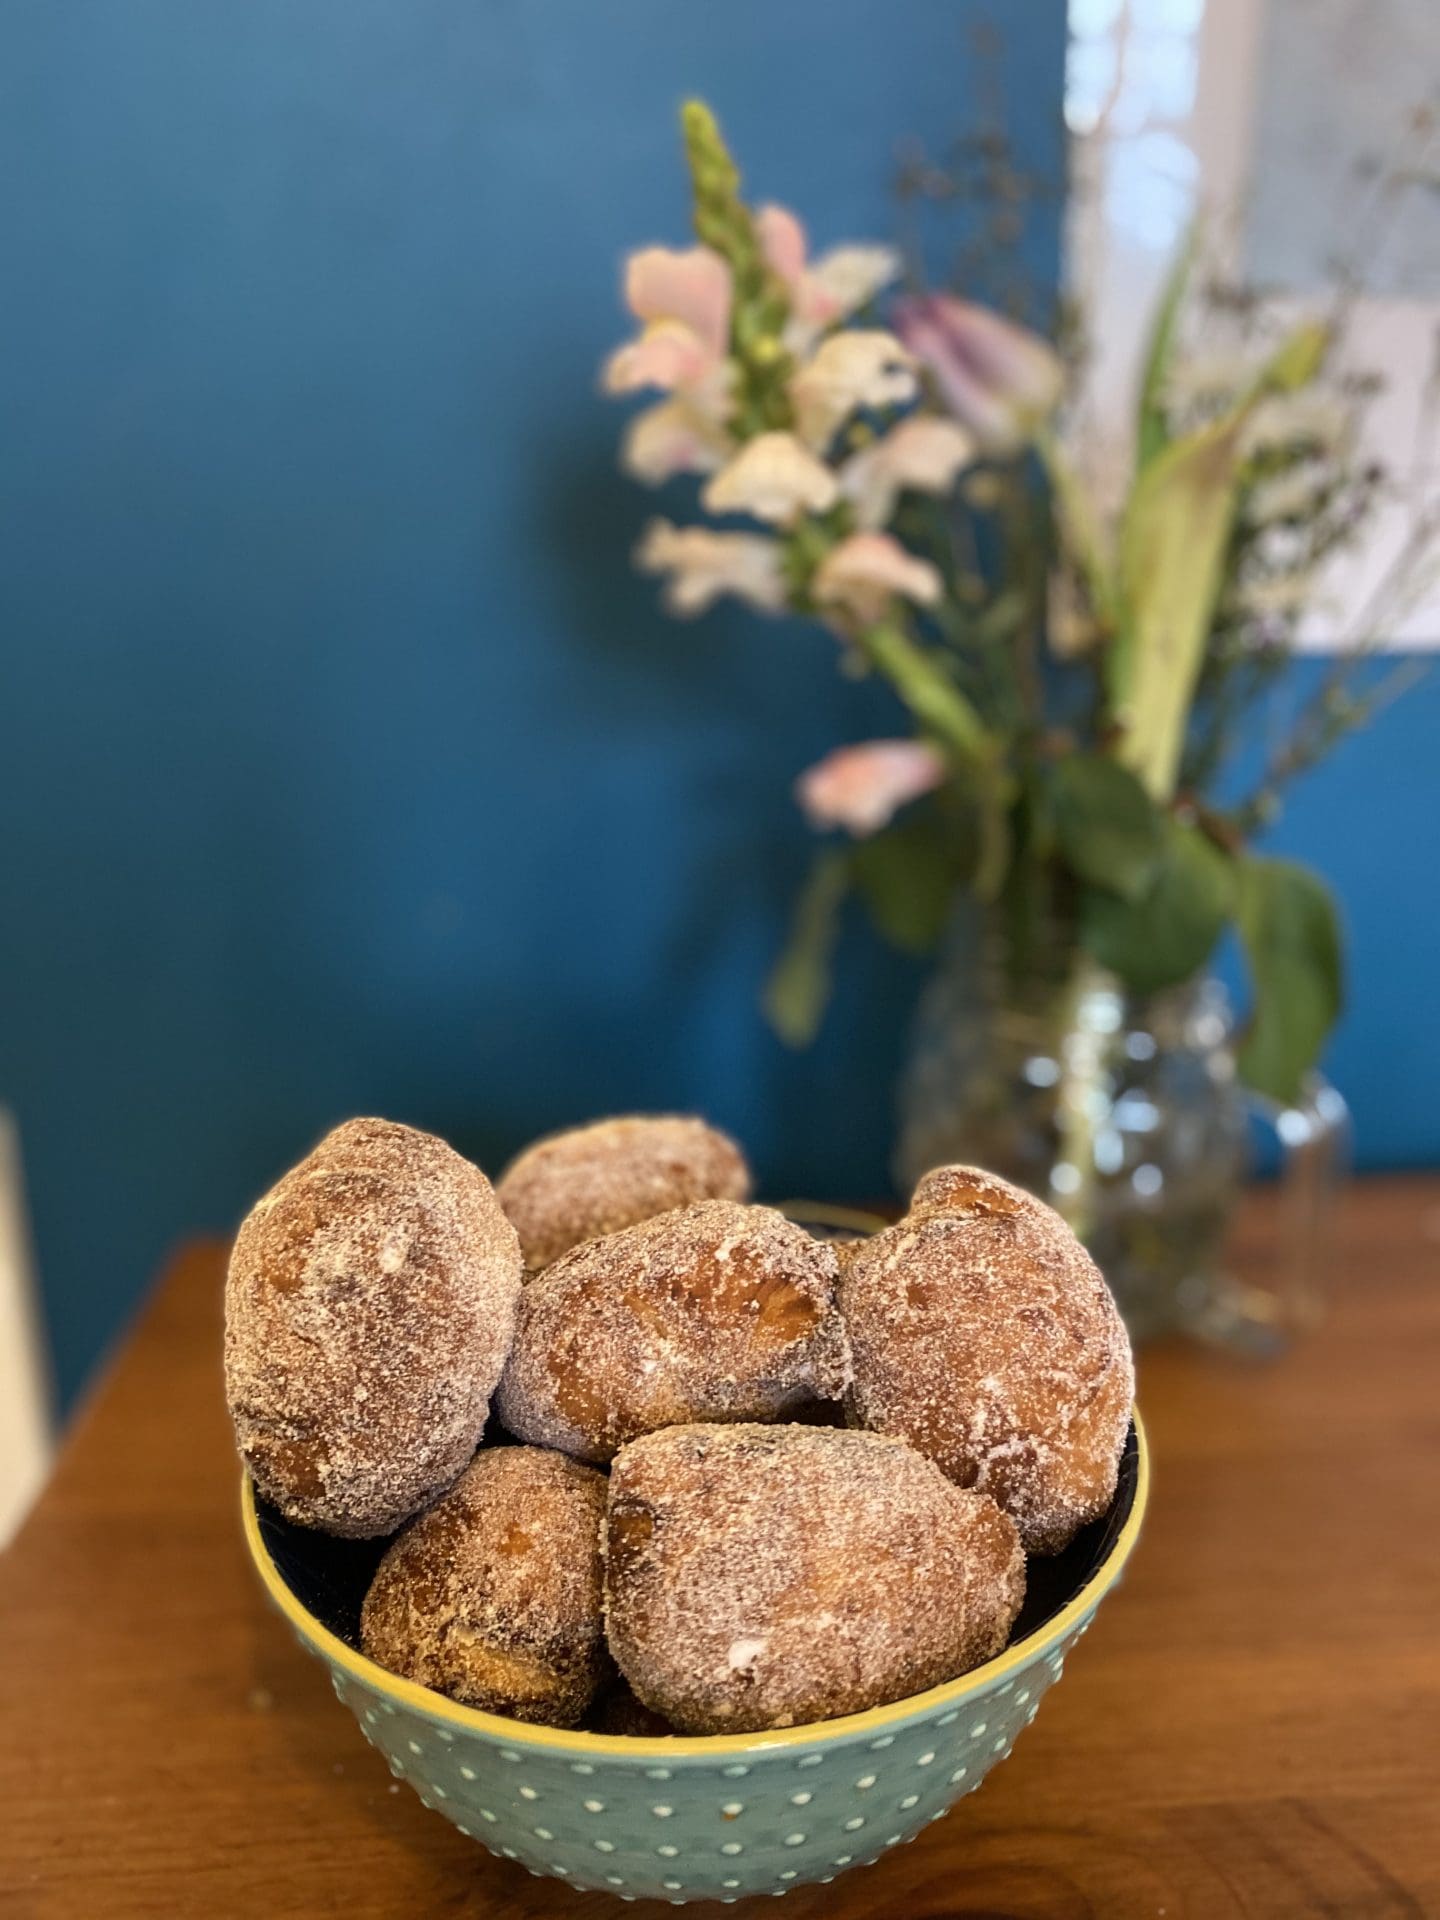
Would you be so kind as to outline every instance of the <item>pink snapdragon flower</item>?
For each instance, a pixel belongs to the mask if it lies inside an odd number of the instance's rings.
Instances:
[[[902,420],[887,433],[850,457],[840,471],[840,490],[851,503],[860,527],[874,529],[883,526],[893,515],[901,491],[908,490],[938,495],[949,492],[958,473],[977,458],[975,438],[955,421],[919,411]]]
[[[632,254],[626,265],[625,298],[633,314],[645,324],[640,337],[617,350],[606,364],[603,379],[606,391],[620,393],[654,386],[666,391],[703,386],[723,364],[727,355],[733,287],[730,267],[721,256],[705,246],[674,250],[656,246]]]
[[[931,564],[910,553],[888,533],[869,531],[852,534],[832,549],[818,567],[811,584],[812,595],[824,610],[846,616],[867,626],[883,618],[893,597],[898,595],[921,605],[934,606],[942,596],[941,576]]]
[[[939,751],[921,740],[877,740],[835,750],[802,774],[796,784],[796,797],[810,824],[818,830],[841,827],[857,838],[869,837],[887,825],[899,808],[942,785],[948,773]]]
[[[893,316],[894,331],[913,355],[928,367],[952,416],[972,433],[982,450],[999,455],[1014,454],[1028,442],[1059,404],[1064,384],[1064,368],[1057,354],[1041,337],[985,307],[949,295],[935,294],[898,301]]]
[[[792,351],[804,352],[819,332],[847,318],[895,278],[899,270],[899,258],[892,249],[878,246],[848,245],[830,250],[812,263],[808,261],[808,241],[803,224],[791,210],[774,204],[761,207],[755,215],[756,230],[769,266],[785,286],[791,299],[792,319],[786,338]]]

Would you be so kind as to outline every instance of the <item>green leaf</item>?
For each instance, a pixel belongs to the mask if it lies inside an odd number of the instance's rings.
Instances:
[[[1284,1104],[1295,1100],[1344,1003],[1342,941],[1334,900],[1321,879],[1305,867],[1278,859],[1250,857],[1240,867],[1238,915],[1240,933],[1253,985],[1253,1011],[1239,1057],[1240,1073],[1248,1085]]]
[[[1298,324],[1286,337],[1260,372],[1245,403],[1247,407],[1268,394],[1294,391],[1311,383],[1321,371],[1332,341],[1332,330],[1325,322],[1312,319]]]
[[[788,942],[765,987],[763,1002],[766,1015],[779,1037],[794,1048],[808,1045],[817,1033],[831,989],[831,959],[838,930],[839,912],[849,886],[850,864],[848,853],[833,848],[817,856],[796,903]]]
[[[1132,900],[1140,896],[1154,878],[1164,851],[1164,819],[1134,774],[1107,757],[1096,754],[1074,754],[1060,761],[1054,771],[1054,818],[1060,849],[1068,867],[1081,879]]]
[[[1157,801],[1171,798],[1190,709],[1223,580],[1223,568],[1237,501],[1237,471],[1243,414],[1235,413],[1171,442],[1153,458],[1135,483],[1121,532],[1120,569],[1123,617],[1120,637],[1109,658],[1111,700],[1123,732],[1119,755]]]
[[[1135,992],[1150,993],[1189,979],[1205,965],[1234,907],[1235,885],[1232,863],[1197,829],[1172,820],[1165,824],[1162,857],[1147,888],[1132,901],[1108,891],[1087,887],[1082,901],[1081,934],[1087,952]]]
[[[921,815],[859,844],[851,856],[852,874],[874,923],[883,936],[902,951],[922,955],[935,951],[947,923],[958,878],[956,852],[939,820]]]
[[[1314,378],[1328,350],[1330,333],[1321,323],[1307,322],[1292,331],[1233,409],[1215,421],[1167,444],[1139,474],[1127,505],[1120,537],[1118,634],[1106,660],[1110,707],[1124,732],[1118,754],[1159,802],[1172,797],[1192,702],[1220,594],[1239,490],[1242,432],[1254,408],[1268,393],[1292,390]]]
[[[1163,405],[1164,388],[1168,379],[1179,322],[1197,251],[1199,222],[1191,226],[1172,264],[1155,314],[1142,377],[1137,428],[1137,469],[1142,469],[1167,445],[1168,433]]]

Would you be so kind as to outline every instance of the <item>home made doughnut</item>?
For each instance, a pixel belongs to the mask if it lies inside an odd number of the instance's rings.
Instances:
[[[613,1464],[605,1526],[607,1635],[614,1658],[641,1702],[687,1734],[750,1732],[812,1722],[903,1699],[964,1672],[1002,1649],[1024,1596],[1024,1562],[1014,1524],[988,1495],[963,1492],[903,1442],[861,1432],[795,1426],[689,1426],[652,1433],[625,1446]]]
[[[694,1117],[664,1115],[609,1118],[540,1140],[516,1157],[497,1183],[498,1198],[519,1232],[528,1270],[545,1267],[574,1246],[680,1206],[710,1198],[747,1199],[751,1180],[743,1155],[729,1137]]]
[[[922,1178],[905,1219],[871,1239],[843,1268],[838,1293],[853,1353],[853,1381],[846,1405],[858,1425],[903,1438],[937,1464],[957,1485],[989,1492],[1014,1519],[1027,1552],[1053,1553],[1064,1547],[1079,1527],[1103,1514],[1113,1498],[1135,1390],[1127,1333],[1101,1274],[1067,1225],[1050,1207],[996,1176],[965,1167],[945,1167]]]
[[[388,1533],[453,1483],[475,1450],[510,1343],[522,1269],[518,1240],[483,1174],[436,1137],[390,1122],[360,1118],[335,1129],[255,1206],[237,1234],[226,1287],[226,1387],[239,1447],[260,1492],[293,1521],[341,1535],[365,1537]]]
[[[531,1280],[522,1296],[515,1341],[495,1401],[500,1420],[516,1437],[604,1463],[627,1441],[660,1427],[688,1422],[778,1419],[810,1402],[838,1399],[849,1379],[847,1344],[834,1304],[837,1264],[833,1250],[772,1209],[716,1199],[673,1211],[577,1247]]]
[[[600,1532],[606,1496],[605,1477],[563,1456],[530,1447],[501,1447],[480,1452],[445,1498],[407,1527],[384,1555],[363,1604],[360,1636],[364,1654],[390,1671],[465,1704],[526,1721],[571,1728],[580,1720],[610,1666],[603,1643]]]

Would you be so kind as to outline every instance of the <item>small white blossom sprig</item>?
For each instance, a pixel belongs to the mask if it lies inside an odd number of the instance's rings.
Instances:
[[[928,410],[921,391],[921,359],[895,332],[855,320],[899,272],[893,251],[878,246],[843,246],[812,260],[799,218],[779,205],[750,210],[741,199],[737,171],[709,109],[690,102],[681,116],[693,186],[697,245],[681,251],[649,246],[629,258],[624,296],[642,331],[610,356],[602,376],[608,392],[660,391],[665,397],[631,419],[621,458],[629,473],[651,485],[688,473],[703,478],[701,502],[711,515],[747,517],[765,531],[650,523],[636,550],[637,565],[663,579],[665,605],[677,615],[696,615],[726,593],[765,613],[798,612],[821,618],[860,658],[889,679],[915,718],[926,754],[975,781],[995,775],[1003,749],[946,669],[915,636],[914,616],[941,603],[945,586],[935,565],[903,546],[890,527],[903,492],[943,495],[988,446],[962,419]]]

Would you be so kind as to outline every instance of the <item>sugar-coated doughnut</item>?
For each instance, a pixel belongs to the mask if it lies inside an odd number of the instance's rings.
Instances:
[[[529,1271],[543,1268],[576,1245],[681,1206],[712,1198],[743,1200],[750,1194],[750,1175],[742,1153],[728,1136],[693,1116],[637,1115],[606,1119],[545,1138],[525,1149],[502,1174],[496,1188],[501,1204],[517,1228]]]
[[[574,1248],[531,1280],[523,1292],[514,1343],[497,1392],[496,1408],[503,1425],[519,1438],[604,1463],[627,1441],[656,1428],[696,1420],[729,1421],[776,1419],[810,1401],[839,1398],[849,1378],[846,1340],[834,1304],[837,1264],[833,1250],[772,1209],[716,1199],[677,1209]]]
[[[1105,1513],[1114,1495],[1135,1390],[1127,1332],[1099,1270],[1061,1217],[1044,1203],[996,1176],[966,1167],[945,1167],[921,1179],[906,1218],[873,1238],[844,1265],[838,1292],[853,1352],[853,1380],[847,1402],[852,1419],[863,1427],[903,1438],[937,1464],[957,1485],[989,1492],[1014,1519],[1027,1552],[1052,1553],[1063,1549],[1078,1528]]]
[[[435,1136],[383,1120],[357,1119],[336,1128],[256,1205],[239,1229],[226,1286],[226,1387],[239,1447],[260,1492],[297,1523],[356,1538],[387,1534],[453,1483],[474,1452],[511,1339],[522,1274],[518,1239],[483,1174]]]
[[[443,1500],[410,1524],[386,1551],[362,1605],[361,1637],[364,1654],[390,1671],[465,1704],[521,1720],[571,1728],[580,1720],[610,1666],[603,1643],[600,1533],[606,1496],[605,1477],[559,1454],[525,1446],[482,1450]]]
[[[617,1663],[640,1701],[688,1734],[746,1732],[809,1723],[905,1698],[966,1671],[1002,1649],[1024,1596],[1024,1562],[1014,1525],[988,1495],[963,1492],[905,1443],[863,1432],[791,1426],[690,1426],[658,1431],[626,1445],[613,1464],[605,1526],[607,1637]]]

